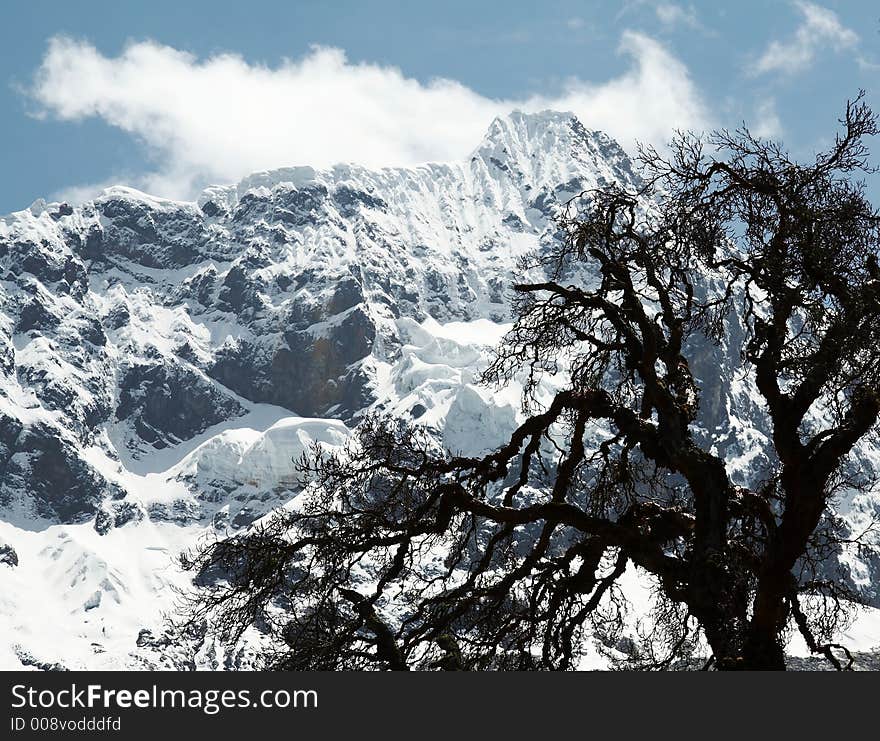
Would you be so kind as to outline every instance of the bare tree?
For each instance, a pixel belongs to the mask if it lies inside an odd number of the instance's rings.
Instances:
[[[523,266],[542,279],[514,286],[516,321],[483,378],[489,385],[524,379],[524,420],[505,445],[486,457],[454,457],[418,426],[377,416],[365,418],[346,451],[319,451],[300,463],[313,482],[294,508],[278,512],[247,533],[208,545],[183,559],[205,585],[186,607],[189,622],[205,621],[223,639],[235,642],[249,626],[258,625],[271,640],[266,662],[280,668],[557,669],[575,667],[588,635],[600,636],[641,666],[665,667],[688,655],[704,638],[716,669],[783,669],[785,636],[796,628],[812,649],[842,669],[852,663],[846,649],[832,642],[850,594],[826,567],[829,556],[851,539],[829,507],[837,491],[864,491],[875,483],[849,461],[853,449],[876,430],[880,407],[880,221],[856,177],[869,169],[864,139],[877,131],[875,117],[860,97],[848,105],[835,144],[806,165],[795,161],[778,145],[741,130],[701,137],[679,134],[666,155],[647,147],[639,151],[645,188],[631,193],[613,185],[584,193],[572,202],[561,226],[567,237]],[[695,429],[703,389],[692,373],[692,348],[708,342],[738,342],[744,372],[756,388],[773,436],[768,469],[749,486],[734,484],[727,463]],[[651,577],[655,595],[650,634],[643,643],[620,643],[628,604],[619,580],[630,564]],[[548,375],[558,383],[552,399],[541,395]]]

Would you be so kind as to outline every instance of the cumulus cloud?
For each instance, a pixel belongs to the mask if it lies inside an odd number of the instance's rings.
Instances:
[[[132,43],[117,57],[107,57],[88,43],[60,36],[52,39],[29,92],[38,105],[38,114],[68,121],[97,118],[136,137],[148,150],[155,169],[128,182],[158,195],[189,198],[206,182],[232,182],[254,171],[296,164],[327,166],[343,160],[378,167],[463,158],[477,145],[493,117],[510,111],[550,108],[574,111],[587,127],[605,130],[629,147],[637,140],[663,144],[674,128],[705,129],[709,116],[685,66],[657,41],[638,33],[625,32],[619,48],[632,62],[621,76],[597,84],[570,78],[557,94],[506,100],[488,98],[454,80],[438,79],[423,84],[393,67],[350,62],[340,49],[315,47],[305,56],[270,67],[251,63],[236,54],[221,54],[204,59],[154,42]]]
[[[776,40],[771,42],[763,53],[750,67],[750,71],[756,75],[771,72],[781,72],[790,74],[802,71],[810,67],[819,51],[828,46],[838,51],[856,47],[859,42],[859,36],[852,30],[844,26],[833,11],[810,2],[799,1],[795,3],[802,16],[802,21],[791,38],[785,41]]]

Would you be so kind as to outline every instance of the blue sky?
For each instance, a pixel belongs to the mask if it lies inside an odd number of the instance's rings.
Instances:
[[[54,2],[31,0],[5,5],[0,26],[0,214],[27,207],[36,197],[82,199],[117,181],[169,197],[192,197],[207,182],[231,182],[255,170],[298,164],[326,165],[340,159],[378,166],[466,156],[494,116],[511,108],[559,107],[574,110],[588,127],[603,128],[630,148],[636,139],[661,143],[673,129],[735,126],[744,120],[761,133],[780,138],[800,157],[828,143],[846,99],[863,87],[878,110],[877,82],[880,78],[880,7],[864,0],[697,2],[612,1],[476,2],[280,2],[247,1]]]

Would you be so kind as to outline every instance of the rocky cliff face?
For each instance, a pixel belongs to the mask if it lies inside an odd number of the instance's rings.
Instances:
[[[322,171],[300,167],[255,174],[234,186],[208,188],[194,204],[162,200],[125,188],[114,188],[82,206],[40,203],[0,220],[0,541],[15,545],[20,566],[0,571],[6,596],[0,603],[0,632],[9,641],[0,662],[13,667],[23,656],[78,666],[140,666],[149,644],[141,630],[155,626],[168,588],[182,583],[169,558],[209,529],[219,533],[242,527],[295,495],[299,485],[289,462],[312,442],[340,443],[367,408],[384,408],[430,425],[451,449],[473,453],[502,441],[517,422],[517,390],[490,392],[472,383],[509,318],[506,290],[521,255],[558,239],[554,218],[565,201],[586,188],[612,181],[633,186],[638,180],[628,156],[607,135],[586,129],[570,114],[547,112],[498,118],[467,162],[371,171],[349,164]],[[734,473],[747,481],[762,468],[767,431],[750,382],[734,373],[739,361],[723,346],[694,348],[703,389],[703,434],[728,453]],[[39,622],[38,596],[65,618],[53,629]],[[870,564],[859,564],[862,585],[878,583]],[[874,500],[846,503],[853,512],[868,513]]]

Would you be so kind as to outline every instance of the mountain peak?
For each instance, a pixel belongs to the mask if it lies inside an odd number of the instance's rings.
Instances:
[[[477,148],[477,152],[488,150],[512,152],[523,149],[535,150],[540,149],[551,149],[563,142],[568,143],[572,138],[589,134],[577,118],[574,113],[551,110],[545,110],[538,112],[524,112],[520,110],[515,110],[505,115],[496,117],[489,126],[483,140]]]
[[[616,141],[603,132],[586,128],[574,113],[567,111],[545,110],[537,112],[515,110],[506,115],[497,117],[491,123],[483,140],[473,153],[471,162],[483,162],[488,168],[514,174],[530,187],[544,188],[573,181],[591,181],[616,180],[633,184],[637,179],[628,156]]]

